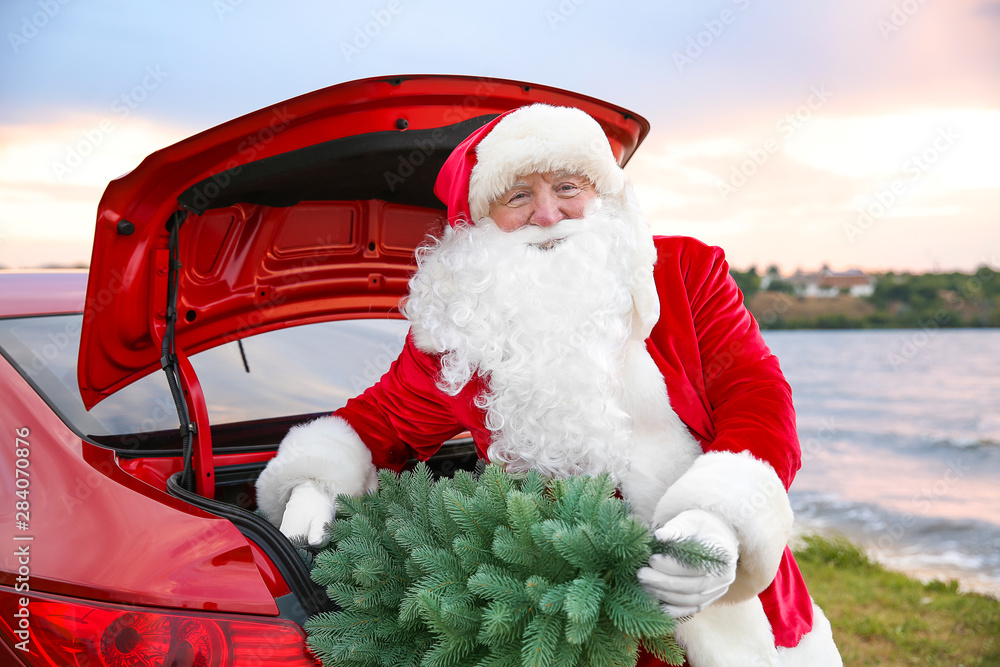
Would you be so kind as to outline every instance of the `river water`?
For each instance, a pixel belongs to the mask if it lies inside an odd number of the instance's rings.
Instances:
[[[923,578],[958,579],[964,589],[1000,594],[1000,330],[928,330],[832,331],[777,331],[764,334],[792,386],[804,462],[789,492],[799,532],[841,533],[866,548],[870,555],[892,567]],[[376,380],[387,368],[402,344],[406,322],[365,320],[356,322],[334,322],[275,331],[245,340],[245,358],[233,343],[195,356],[194,361],[210,404],[213,422],[221,423],[322,411],[338,406]],[[127,406],[109,417],[108,433],[134,432],[134,408]],[[136,384],[152,383],[163,405],[170,405],[165,384],[157,373]],[[161,411],[166,421],[142,428],[155,431],[177,421],[168,409]],[[275,378],[296,378],[283,384],[276,399]],[[67,386],[76,387],[75,373],[66,372]],[[109,400],[97,408],[110,410]]]
[[[963,589],[1000,595],[1000,330],[787,331],[765,332],[765,339],[778,358],[793,390],[804,462],[789,492],[799,532],[841,533],[865,548],[869,555],[891,567],[921,578],[957,579]]]

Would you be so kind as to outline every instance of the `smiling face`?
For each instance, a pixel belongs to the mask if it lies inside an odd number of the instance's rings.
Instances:
[[[561,172],[534,173],[518,178],[516,183],[490,205],[489,215],[500,229],[506,232],[514,231],[528,225],[549,227],[564,219],[583,219],[585,205],[597,196],[596,189],[586,176]]]

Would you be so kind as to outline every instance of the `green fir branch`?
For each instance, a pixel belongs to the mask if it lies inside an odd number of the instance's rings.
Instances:
[[[478,667],[556,667],[634,665],[641,646],[672,665],[684,661],[673,635],[673,621],[638,584],[636,573],[654,552],[669,555],[686,564],[711,571],[725,564],[717,551],[692,541],[661,543],[628,514],[608,475],[553,480],[533,472],[516,476],[489,465],[477,476],[462,472],[451,479],[435,480],[424,464],[400,476],[382,471],[379,491],[355,498],[340,497],[338,515],[329,532],[333,542],[313,559],[312,579],[324,586],[343,611],[316,615],[306,623],[309,645],[326,667],[401,665],[424,667],[471,665]]]
[[[722,548],[715,545],[707,545],[692,538],[678,541],[672,540],[665,541],[655,540],[651,547],[653,553],[669,556],[691,569],[700,569],[711,574],[718,574],[724,571],[729,565],[728,556]]]

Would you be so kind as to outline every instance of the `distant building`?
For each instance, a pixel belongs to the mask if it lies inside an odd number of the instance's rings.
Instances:
[[[875,279],[857,268],[842,272],[834,272],[825,264],[818,273],[804,273],[800,270],[791,276],[783,279],[773,267],[761,278],[761,290],[767,290],[772,283],[782,282],[791,286],[793,293],[797,296],[808,297],[833,298],[845,293],[855,298],[871,296],[874,292],[875,286]]]

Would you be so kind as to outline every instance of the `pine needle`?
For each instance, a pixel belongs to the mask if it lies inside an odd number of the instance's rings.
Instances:
[[[429,469],[421,463],[414,471],[398,475],[382,471],[379,491],[356,498],[341,498],[339,515],[330,528],[331,544],[312,558],[312,575],[343,611],[316,615],[306,625],[310,647],[326,666],[367,667],[371,666],[446,667],[451,665],[556,667],[634,665],[641,646],[673,665],[684,661],[673,635],[674,622],[639,585],[636,574],[654,552],[669,555],[685,564],[711,571],[724,566],[724,555],[695,541],[660,542],[629,516],[608,475],[551,480],[533,472],[515,477],[496,466],[487,466],[476,476],[461,471],[454,478],[434,481]]]
[[[724,571],[729,564],[726,552],[715,545],[707,545],[697,540],[691,538],[679,541],[671,540],[666,541],[654,540],[653,553],[669,556],[691,569],[700,569],[711,574],[718,574]]]

